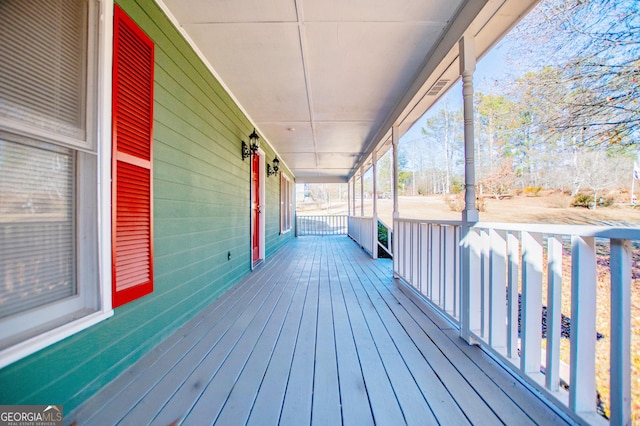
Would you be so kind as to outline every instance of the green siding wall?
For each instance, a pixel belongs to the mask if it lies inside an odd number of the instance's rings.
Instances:
[[[152,0],[123,0],[117,2],[156,43],[153,167],[154,179],[154,260],[155,288],[152,294],[116,309],[114,317],[0,370],[0,404],[63,404],[67,414],[105,385],[220,295],[250,271],[249,180],[249,160],[241,161],[241,140],[246,140],[254,128]],[[280,236],[280,178],[273,176],[266,179],[266,259],[293,236],[293,231]],[[262,143],[268,163],[275,157],[273,150]],[[232,255],[231,261],[226,258],[229,251]]]

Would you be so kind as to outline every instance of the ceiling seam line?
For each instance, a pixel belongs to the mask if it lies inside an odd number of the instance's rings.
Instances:
[[[312,97],[308,63],[307,62],[307,58],[305,54],[306,50],[306,38],[303,27],[304,17],[302,6],[299,0],[294,0],[296,11],[300,49],[305,85],[307,96],[307,103],[310,122],[311,132],[313,142],[313,146],[315,154],[316,170],[318,170],[320,166],[318,152],[317,138],[312,103]]]

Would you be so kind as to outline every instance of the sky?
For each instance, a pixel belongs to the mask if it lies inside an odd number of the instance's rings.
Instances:
[[[507,78],[513,78],[514,71],[512,64],[508,64],[505,56],[506,48],[503,44],[498,44],[481,59],[477,64],[473,79],[474,85],[474,92],[491,93],[499,93],[497,82]],[[422,133],[421,131],[426,119],[438,111],[437,104],[428,111],[401,137],[400,141],[405,143],[413,140],[422,138]],[[448,93],[443,96],[442,100],[445,96],[449,96],[449,101],[458,102],[461,108],[462,102],[462,95],[461,82],[459,81],[451,87]]]

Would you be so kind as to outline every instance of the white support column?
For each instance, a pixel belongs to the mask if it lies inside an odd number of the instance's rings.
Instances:
[[[352,212],[353,216],[356,216],[356,174],[354,173],[352,180],[353,184],[352,193]]]
[[[461,322],[460,329],[461,337],[470,344],[474,343],[470,332],[473,328],[473,318],[470,308],[480,301],[471,300],[472,296],[478,293],[477,289],[471,289],[472,285],[479,285],[478,281],[472,284],[471,272],[473,260],[472,246],[470,237],[471,227],[479,218],[475,203],[474,133],[473,118],[473,74],[476,64],[474,41],[473,37],[465,34],[459,43],[460,71],[463,83],[464,142],[465,160],[465,207],[462,213],[462,219],[464,223],[461,229],[461,236],[463,243],[461,250],[461,295],[460,318]]]
[[[360,169],[360,216],[364,216],[364,174],[362,166]]]
[[[351,185],[349,179],[347,182],[347,190],[348,188],[347,195],[348,214],[348,217],[352,216],[351,215]]]
[[[473,79],[473,75],[476,66],[475,43],[472,36],[465,35],[459,43],[460,55],[460,72],[462,77],[463,87],[464,140],[465,164],[465,207],[462,213],[462,220],[468,222],[477,222],[479,218],[478,211],[475,204],[476,199],[475,186],[474,132]]]
[[[393,194],[393,219],[399,218],[398,192],[399,180],[399,167],[398,154],[399,134],[399,130],[397,126],[392,126],[392,148],[393,186],[392,190]]]
[[[393,233],[391,237],[392,239],[393,266],[394,278],[399,278],[397,273],[398,269],[398,254],[399,252],[397,243],[399,232],[398,225],[395,221],[399,218],[398,193],[399,174],[398,163],[399,130],[397,126],[392,126],[392,184],[393,204],[392,229]]]
[[[372,214],[373,218],[372,223],[372,255],[373,259],[378,259],[378,227],[377,204],[377,152],[375,149],[372,153],[372,171],[373,175],[372,184],[373,188],[372,195]]]

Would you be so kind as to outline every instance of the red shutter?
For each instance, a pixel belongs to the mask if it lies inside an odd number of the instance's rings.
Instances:
[[[154,45],[147,35],[116,5],[114,16],[113,101],[113,129],[112,234],[113,308],[118,307],[153,291],[152,209],[152,156],[153,88]]]

